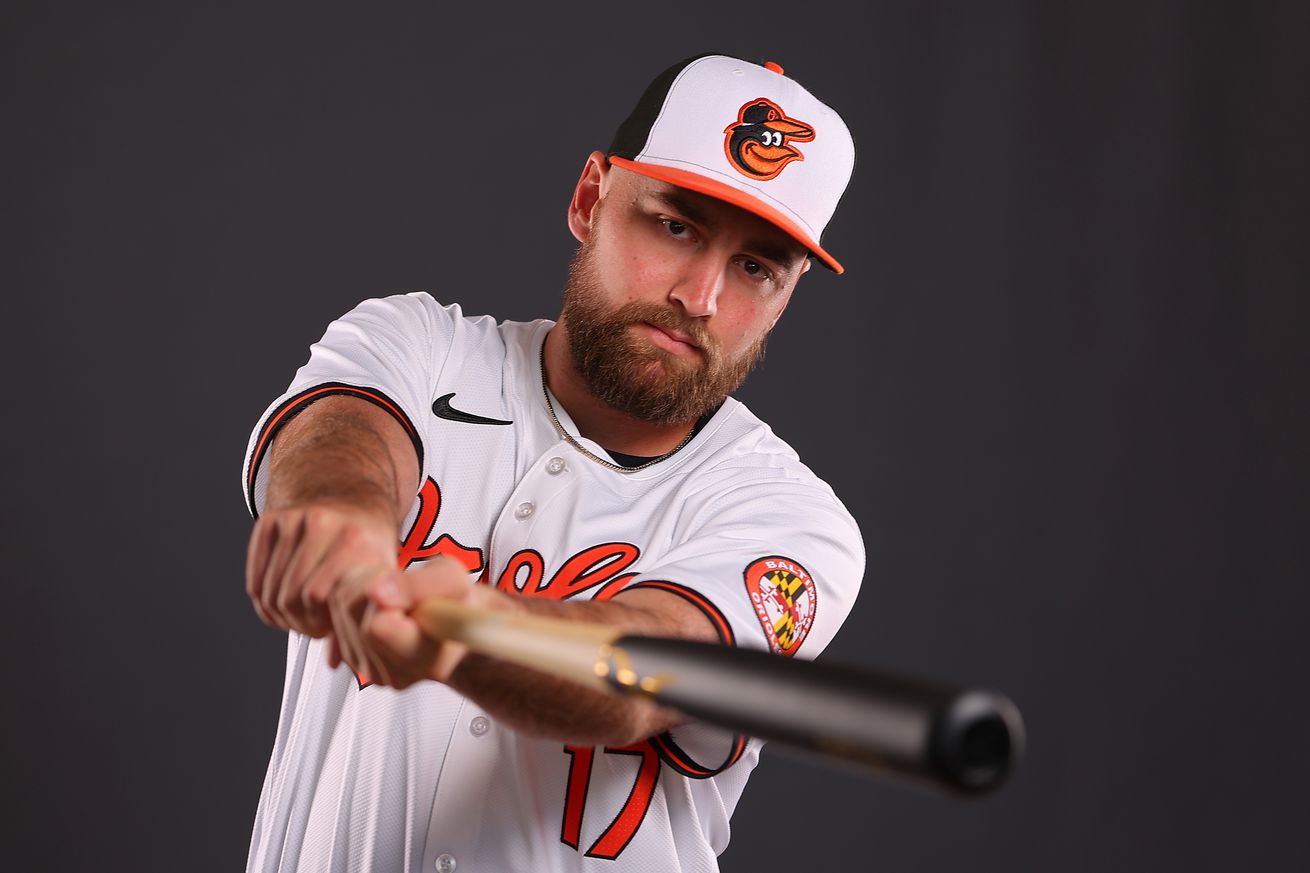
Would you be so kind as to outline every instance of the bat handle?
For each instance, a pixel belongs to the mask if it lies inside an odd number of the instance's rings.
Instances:
[[[960,793],[977,794],[999,787],[1018,760],[1024,740],[1020,712],[1006,697],[989,691],[959,688],[909,677],[843,666],[784,658],[762,651],[730,648],[692,641],[625,636],[615,641],[607,679],[615,688],[648,697],[695,718],[754,736],[867,766],[882,773],[917,778]]]

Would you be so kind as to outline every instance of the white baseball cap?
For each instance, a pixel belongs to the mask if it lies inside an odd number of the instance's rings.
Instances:
[[[607,155],[613,165],[729,202],[760,216],[790,234],[837,274],[844,268],[820,246],[821,235],[834,212],[854,169],[854,144],[848,129],[837,113],[783,73],[783,68],[772,62],[759,65],[724,55],[704,55],[677,63],[654,79],[617,133]]]

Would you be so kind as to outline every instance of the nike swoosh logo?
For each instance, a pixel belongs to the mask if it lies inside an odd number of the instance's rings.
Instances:
[[[450,400],[455,394],[450,393],[440,397],[433,402],[432,409],[434,414],[443,419],[469,424],[490,425],[510,425],[514,422],[480,416],[455,409],[451,406]]]

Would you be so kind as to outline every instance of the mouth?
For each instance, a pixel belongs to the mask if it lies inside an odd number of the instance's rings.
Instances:
[[[698,345],[686,334],[675,329],[662,327],[648,322],[640,322],[636,326],[641,329],[655,345],[672,353],[680,355],[699,354],[700,350]]]

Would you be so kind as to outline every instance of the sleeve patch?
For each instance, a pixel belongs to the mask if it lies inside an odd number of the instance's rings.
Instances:
[[[816,608],[816,589],[812,577],[800,564],[788,558],[776,555],[759,558],[745,568],[744,577],[746,589],[771,649],[779,654],[790,655],[795,653],[813,625]]]

